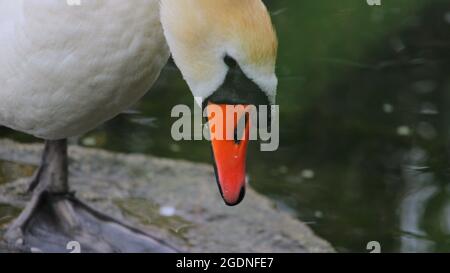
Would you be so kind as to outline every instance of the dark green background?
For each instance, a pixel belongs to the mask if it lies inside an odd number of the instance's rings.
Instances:
[[[278,71],[280,81],[278,101],[281,112],[281,148],[275,153],[260,153],[256,144],[251,149],[249,163],[250,182],[254,188],[273,199],[282,208],[294,214],[307,223],[320,235],[331,242],[340,251],[365,251],[368,241],[380,241],[383,251],[450,251],[450,0],[382,0],[382,7],[371,7],[363,0],[267,0],[280,40]],[[155,87],[135,108],[139,113],[122,115],[92,132],[76,140],[80,145],[95,146],[115,151],[145,153],[166,157],[211,162],[210,148],[208,142],[173,142],[170,137],[170,111],[175,104],[193,104],[192,96],[176,68],[169,63]],[[1,128],[0,135],[33,142],[33,138]]]

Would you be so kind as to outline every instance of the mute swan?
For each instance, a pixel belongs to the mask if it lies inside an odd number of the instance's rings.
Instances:
[[[26,231],[44,212],[56,219],[58,229],[97,251],[121,251],[108,238],[109,234],[93,235],[85,223],[89,219],[114,221],[109,218],[88,208],[69,193],[68,181],[67,138],[85,133],[117,115],[141,98],[152,86],[171,54],[195,98],[200,98],[200,104],[250,104],[273,103],[276,95],[277,81],[275,70],[277,41],[270,17],[261,0],[82,0],[79,5],[70,5],[65,0],[0,0],[0,124],[42,138],[46,142],[41,164],[30,185],[34,197],[19,217],[8,230],[7,239],[18,246],[28,246]],[[225,202],[230,206],[239,203],[243,197],[247,140],[240,142],[212,141],[218,184]],[[243,91],[236,85],[236,77],[245,77],[248,83]],[[172,251],[170,247],[154,242],[154,251]],[[264,102],[256,100],[262,97]]]

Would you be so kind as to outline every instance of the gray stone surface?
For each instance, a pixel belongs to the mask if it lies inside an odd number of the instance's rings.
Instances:
[[[216,187],[212,166],[177,160],[162,159],[150,156],[117,154],[99,150],[76,147],[69,147],[71,184],[78,197],[97,209],[131,225],[145,230],[184,251],[191,252],[334,252],[333,248],[328,243],[314,235],[310,228],[287,213],[279,210],[270,200],[250,189],[243,203],[236,207],[227,207],[223,203]],[[30,165],[36,165],[39,161],[42,146],[19,144],[9,140],[0,140],[0,179],[0,234],[30,198],[24,194],[28,179],[21,178],[7,183],[1,179],[7,176],[14,177],[30,175],[33,169]]]

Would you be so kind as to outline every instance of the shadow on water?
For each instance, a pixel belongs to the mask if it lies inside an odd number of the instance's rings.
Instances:
[[[320,235],[327,239],[340,251],[365,251],[368,241],[380,241],[383,251],[450,251],[450,135],[450,7],[447,0],[414,0],[382,1],[382,7],[368,7],[365,0],[316,1],[278,0],[266,2],[271,10],[280,39],[280,52],[278,70],[280,81],[278,102],[281,106],[281,147],[276,153],[260,153],[254,144],[249,159],[250,182],[260,192],[265,194],[309,224]],[[194,105],[191,96],[177,69],[169,63],[154,88],[134,109],[75,141],[81,145],[99,147],[115,151],[147,153],[160,156],[210,162],[210,148],[207,142],[175,142],[170,138],[171,108],[178,104]],[[30,137],[0,128],[0,136],[14,138],[21,141],[35,141]],[[0,181],[5,180],[4,173],[0,171]]]

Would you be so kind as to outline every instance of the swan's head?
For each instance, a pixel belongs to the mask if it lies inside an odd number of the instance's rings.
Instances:
[[[277,51],[277,38],[268,12],[261,0],[161,0],[161,20],[166,38],[172,53],[173,58],[197,101],[203,107],[225,109],[227,105],[267,105],[275,103],[277,87],[277,78],[275,74],[275,67]],[[212,143],[216,169],[216,174],[220,190],[225,201],[229,205],[236,205],[242,200],[245,192],[245,166],[248,137],[238,140],[234,139],[215,139],[212,131]],[[213,127],[210,123],[210,128],[221,131],[227,132],[225,113],[221,120],[215,120]],[[247,124],[245,136],[249,129]],[[234,132],[237,128],[231,128]],[[212,113],[210,118],[215,117]]]

